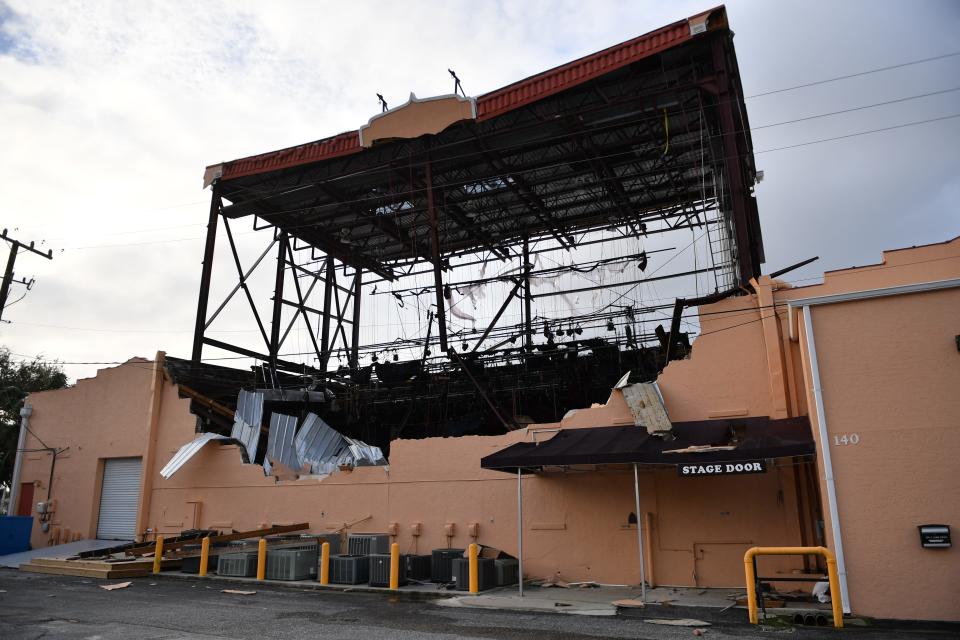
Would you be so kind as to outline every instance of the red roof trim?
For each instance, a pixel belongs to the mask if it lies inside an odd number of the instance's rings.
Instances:
[[[689,20],[682,20],[646,34],[533,76],[481,96],[477,100],[477,121],[490,119],[547,97],[691,40]],[[358,131],[349,131],[329,138],[285,149],[252,156],[224,163],[222,181],[250,175],[289,168],[355,153],[361,150]],[[725,8],[721,6],[693,17],[699,17]]]

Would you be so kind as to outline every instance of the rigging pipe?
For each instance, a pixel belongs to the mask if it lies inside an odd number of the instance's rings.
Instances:
[[[441,264],[442,258],[439,242],[438,228],[434,196],[431,159],[427,157],[425,164],[426,193],[430,231],[431,257],[433,263],[434,283],[437,311],[438,333],[442,352],[447,350],[447,328]]]

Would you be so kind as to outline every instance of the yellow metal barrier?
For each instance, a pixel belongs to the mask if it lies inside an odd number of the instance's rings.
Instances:
[[[155,553],[152,570],[153,574],[157,574],[161,573],[164,539],[162,535],[157,535],[156,542]]]
[[[390,562],[390,579],[389,588],[392,590],[399,590],[400,558],[399,543],[391,543]]]
[[[321,548],[321,560],[319,581],[321,585],[329,585],[329,571],[330,549],[330,544],[327,542],[323,542]]]
[[[469,545],[469,591],[471,594],[475,594],[479,592],[478,559],[478,546],[475,542]]]
[[[209,537],[203,537],[201,545],[201,553],[199,570],[198,575],[201,577],[207,576],[210,545],[210,541]]]
[[[834,628],[843,628],[842,604],[836,560],[832,552],[824,547],[753,547],[745,553],[744,559],[749,618],[750,624],[758,624],[757,598],[756,587],[756,575],[754,567],[755,557],[762,555],[821,555],[826,559],[834,623]]]
[[[266,562],[267,542],[265,538],[261,537],[258,546],[258,558],[256,580],[261,581],[265,580],[266,566]]]

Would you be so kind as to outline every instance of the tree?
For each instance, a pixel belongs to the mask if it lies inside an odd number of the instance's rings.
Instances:
[[[31,361],[15,361],[9,349],[0,346],[0,482],[10,485],[19,436],[20,410],[27,395],[33,392],[63,388],[67,386],[67,377],[59,364],[43,362],[38,358]]]

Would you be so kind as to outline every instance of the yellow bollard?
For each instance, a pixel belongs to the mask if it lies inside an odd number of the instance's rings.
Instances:
[[[839,583],[837,563],[834,555],[824,548],[825,553],[823,554],[826,558],[830,588],[830,592],[834,622],[834,628],[843,628],[843,616],[841,594],[839,587]]]
[[[209,557],[210,541],[208,537],[205,537],[202,539],[201,550],[201,555],[198,576],[203,577],[207,575]]]
[[[469,545],[469,593],[474,594],[479,593],[478,557],[478,546],[475,542]]]
[[[399,586],[400,558],[399,545],[398,543],[392,543],[390,555],[391,555],[390,566],[390,590],[398,590]]]
[[[330,546],[328,542],[324,542],[321,547],[321,556],[320,573],[319,577],[321,585],[329,585],[329,570],[330,550]]]
[[[164,539],[162,535],[158,535],[156,539],[155,555],[153,565],[153,574],[159,574],[161,571],[163,551]]]
[[[266,561],[267,543],[265,538],[261,537],[258,546],[258,558],[256,580],[261,581],[265,580],[266,566]]]

